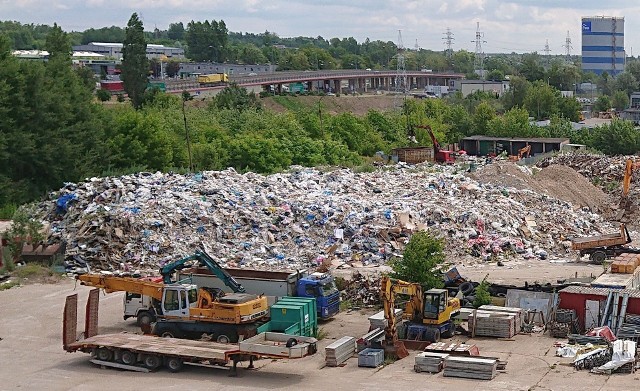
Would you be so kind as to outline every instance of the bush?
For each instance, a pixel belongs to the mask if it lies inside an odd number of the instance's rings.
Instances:
[[[111,92],[103,89],[99,89],[96,93],[97,98],[102,102],[105,102],[111,100]]]
[[[123,103],[125,101],[124,94],[120,93],[118,94],[117,95],[117,101],[121,103]]]
[[[478,308],[483,305],[491,304],[491,299],[490,294],[488,289],[490,284],[485,280],[483,280],[476,289],[475,294],[475,298],[473,302],[473,307]]]

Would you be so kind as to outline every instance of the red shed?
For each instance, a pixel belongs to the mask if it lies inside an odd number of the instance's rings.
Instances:
[[[109,91],[114,92],[124,91],[123,81],[100,81],[100,83],[101,89]]]
[[[570,286],[559,291],[559,303],[558,307],[562,309],[571,309],[575,310],[581,326],[586,329],[599,325],[600,315],[604,308],[609,292],[616,291],[619,293],[619,302],[618,308],[620,308],[624,294],[628,294],[629,298],[626,313],[640,315],[640,290],[632,289],[619,289],[615,290],[602,288],[597,288],[577,286]]]

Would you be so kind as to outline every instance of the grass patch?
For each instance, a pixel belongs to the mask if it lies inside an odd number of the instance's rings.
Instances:
[[[273,101],[290,111],[296,111],[301,110],[302,106],[299,101],[297,101],[295,97],[291,96],[281,96],[277,95],[279,96],[274,96],[272,97]]]
[[[27,278],[39,277],[42,276],[49,277],[55,275],[51,269],[38,264],[26,264],[25,266],[19,267],[15,269],[14,275],[22,279]]]
[[[385,358],[383,362],[383,365],[386,366],[392,364],[396,361],[397,361],[397,358],[393,357],[385,356]]]
[[[340,302],[340,311],[345,311],[351,308],[352,304],[351,300],[344,300]]]
[[[377,167],[372,164],[373,163],[368,162],[354,167],[352,170],[355,173],[369,173],[377,171]]]
[[[324,328],[320,328],[317,333],[315,337],[318,341],[322,340],[328,337],[328,333]]]
[[[17,281],[13,280],[5,283],[0,283],[0,291],[6,290],[16,286],[18,286],[21,284]]]

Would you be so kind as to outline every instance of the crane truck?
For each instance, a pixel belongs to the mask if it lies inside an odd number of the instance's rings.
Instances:
[[[177,261],[167,264],[160,268],[161,280],[164,284],[171,284],[176,282],[173,279],[175,273],[188,267],[191,266],[192,261],[197,261],[200,265],[205,267],[208,271],[216,276],[234,293],[245,293],[244,287],[239,283],[214,259],[203,249],[197,249],[194,254],[180,259]],[[157,318],[155,309],[152,297],[133,292],[126,292],[124,300],[124,319],[136,317],[138,325],[142,327],[155,322]],[[151,281],[158,282],[160,279]]]
[[[241,336],[245,338],[256,334],[261,321],[268,316],[268,305],[266,297],[242,293],[225,294],[221,290],[213,288],[199,288],[191,284],[167,284],[126,277],[105,276],[98,274],[84,274],[77,277],[81,284],[105,289],[106,293],[120,291],[151,297],[152,307],[157,319],[152,330],[152,334],[168,337],[195,339],[207,334],[218,342],[236,342]]]
[[[434,160],[439,163],[451,164],[455,164],[455,152],[441,149],[441,147],[430,125],[415,125],[415,127],[427,130],[430,137],[432,141],[434,150]]]
[[[385,351],[388,355],[402,358],[407,355],[406,348],[420,349],[432,342],[438,342],[442,337],[451,338],[454,334],[455,326],[451,318],[459,313],[461,307],[459,298],[449,298],[447,289],[433,289],[423,292],[422,286],[417,283],[411,283],[384,276],[381,279],[381,297],[384,308],[384,316],[388,323],[385,329],[385,341],[384,345]],[[403,314],[405,330],[406,339],[398,339],[398,326],[395,314],[395,301],[397,295],[409,296]]]

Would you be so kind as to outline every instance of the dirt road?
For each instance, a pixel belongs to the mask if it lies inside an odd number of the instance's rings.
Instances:
[[[639,380],[636,375],[597,376],[563,365],[571,361],[554,357],[553,338],[537,335],[517,335],[514,341],[500,341],[493,339],[478,339],[471,341],[478,345],[483,355],[497,356],[508,361],[507,372],[500,373],[493,381],[474,381],[413,372],[413,360],[412,356],[378,369],[357,368],[357,359],[351,358],[344,368],[323,368],[323,347],[344,335],[360,336],[368,330],[367,315],[359,312],[344,313],[321,326],[330,336],[320,342],[321,349],[315,356],[297,360],[262,360],[257,363],[258,369],[250,371],[240,370],[239,378],[229,378],[226,370],[192,367],[185,368],[183,372],[172,374],[164,370],[154,373],[136,373],[111,369],[100,369],[89,362],[89,355],[82,353],[66,353],[61,348],[61,321],[64,298],[74,291],[74,281],[66,280],[56,285],[29,285],[0,292],[0,390],[211,390],[255,390],[260,389],[297,390],[405,390],[418,388],[425,390],[572,390],[628,390],[636,388]],[[100,310],[100,332],[138,331],[131,320],[122,321],[122,294],[101,295]],[[85,302],[89,288],[78,286],[80,304]],[[83,319],[82,304],[78,319]]]

